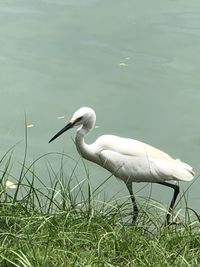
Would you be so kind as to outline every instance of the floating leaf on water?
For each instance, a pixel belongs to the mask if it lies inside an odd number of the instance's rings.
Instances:
[[[57,119],[64,119],[65,118],[64,114],[63,116],[58,116]]]
[[[127,63],[123,63],[123,62],[119,64],[119,66],[126,67],[129,65]]]
[[[6,180],[5,184],[6,188],[14,189],[18,186],[12,182],[13,181],[7,180]]]
[[[34,124],[29,124],[28,123],[27,128],[31,128],[34,127]]]

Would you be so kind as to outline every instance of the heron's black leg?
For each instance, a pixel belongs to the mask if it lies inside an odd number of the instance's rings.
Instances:
[[[171,201],[170,207],[169,208],[169,212],[166,217],[166,223],[169,225],[170,224],[169,220],[171,215],[171,211],[173,210],[177,197],[180,191],[179,186],[177,185],[165,182],[159,182],[159,184],[167,186],[174,189],[174,192],[173,197]]]
[[[137,219],[139,210],[138,209],[134,195],[133,196],[132,182],[127,182],[126,185],[128,190],[130,194],[131,199],[133,206],[133,217],[132,222],[135,223],[136,219]]]

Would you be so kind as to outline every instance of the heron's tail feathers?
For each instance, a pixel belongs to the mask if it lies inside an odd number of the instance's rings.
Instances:
[[[192,167],[186,163],[181,161],[182,160],[176,159],[175,161],[173,173],[173,176],[179,180],[187,181],[191,181],[194,177],[195,173]]]

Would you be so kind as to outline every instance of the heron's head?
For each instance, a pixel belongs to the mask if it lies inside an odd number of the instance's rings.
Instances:
[[[82,107],[75,112],[68,124],[55,135],[49,142],[49,143],[56,139],[58,137],[63,133],[68,130],[76,126],[81,126],[79,129],[83,127],[87,130],[89,131],[90,129],[94,128],[96,120],[96,115],[93,109],[92,109],[88,107]]]

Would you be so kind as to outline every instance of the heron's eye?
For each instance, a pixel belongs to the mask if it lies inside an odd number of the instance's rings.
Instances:
[[[82,116],[78,118],[77,118],[74,123],[74,124],[81,121],[83,117]]]

